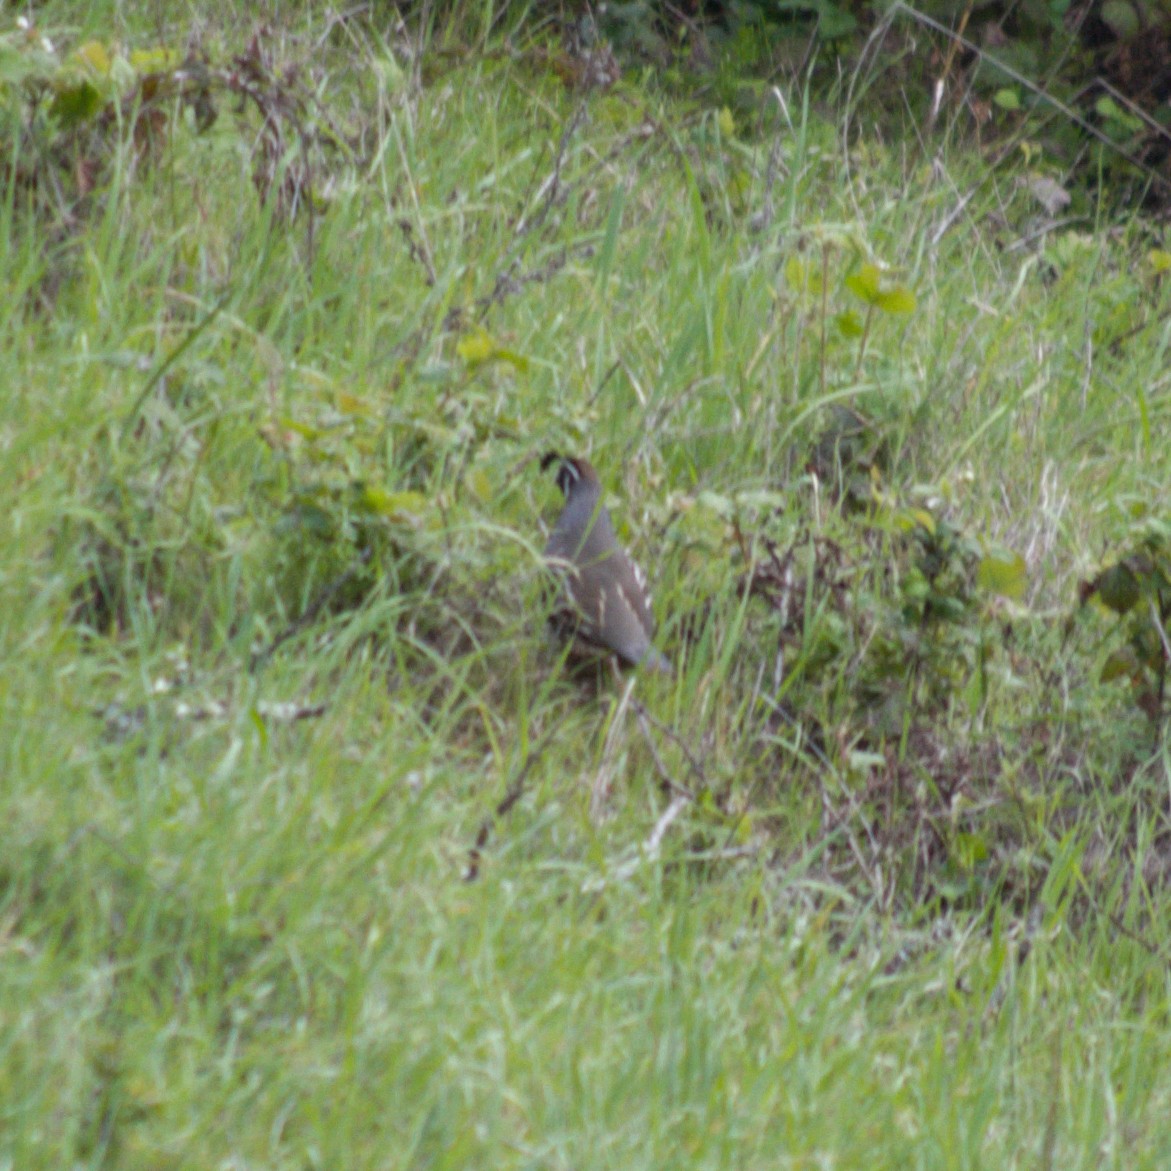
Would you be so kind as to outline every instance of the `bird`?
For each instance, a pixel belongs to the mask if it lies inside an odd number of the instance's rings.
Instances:
[[[542,472],[557,464],[556,481],[565,498],[565,505],[554,526],[545,549],[545,557],[563,571],[565,588],[577,620],[576,636],[586,644],[614,654],[626,666],[646,665],[657,671],[670,672],[670,662],[652,643],[654,624],[651,600],[643,574],[618,542],[609,512],[602,501],[602,488],[596,471],[586,459],[549,452],[540,459]]]

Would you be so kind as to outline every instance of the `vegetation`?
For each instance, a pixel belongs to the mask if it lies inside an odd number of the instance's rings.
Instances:
[[[0,606],[0,1166],[34,1167],[1165,1167],[1171,1141],[1168,686],[1171,554],[1168,242],[1160,226],[1064,184],[1020,112],[1005,113],[1023,146],[985,160],[957,117],[901,128],[863,72],[824,94],[796,73],[740,88],[724,60],[692,91],[547,24],[528,34],[487,5],[448,23],[295,6],[258,25],[243,5],[200,25],[188,11],[50,4],[0,30],[4,272]],[[623,538],[649,571],[673,677],[572,673],[545,629],[549,581],[539,553],[559,499],[535,458],[553,448],[587,453],[602,475]]]

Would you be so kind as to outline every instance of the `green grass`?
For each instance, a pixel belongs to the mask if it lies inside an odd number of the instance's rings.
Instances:
[[[1090,197],[1076,192],[1077,224],[1036,238],[1040,216],[1015,160],[996,169],[950,139],[899,150],[853,136],[797,88],[761,105],[764,132],[630,72],[612,92],[570,94],[539,52],[430,51],[415,65],[393,30],[335,25],[298,8],[265,45],[346,143],[309,156],[320,216],[288,218],[253,185],[258,120],[217,91],[218,121],[204,134],[178,112],[157,161],[139,159],[118,134],[71,144],[108,164],[93,192],[69,204],[77,156],[50,171],[65,192],[10,186],[0,224],[7,292],[0,329],[0,655],[0,1167],[518,1167],[1165,1168],[1170,1154],[1166,736],[1100,668],[1121,641],[1115,618],[1077,607],[1077,586],[1168,512],[1167,287],[1149,261],[1159,231],[1140,218],[1098,223]],[[554,447],[585,451],[601,471],[623,537],[654,574],[662,643],[679,667],[673,678],[593,686],[569,679],[544,632],[540,550],[558,499],[532,457]],[[806,471],[836,403],[865,414],[884,451],[863,511],[837,505],[831,477]],[[842,281],[870,257],[916,293],[914,313],[874,317],[863,354],[832,318],[862,307]],[[45,7],[48,32],[158,44],[158,15]],[[1025,593],[1010,603],[972,585],[974,559],[1001,546],[1025,560]],[[908,525],[929,513],[949,576],[930,594]],[[216,66],[244,49],[248,21],[240,11],[204,32]],[[769,600],[744,593],[745,552],[764,571],[788,557],[792,580]],[[162,39],[184,45],[191,18],[182,8]],[[828,294],[797,285],[827,259]],[[271,715],[274,702],[314,709],[292,723]],[[283,163],[301,161],[289,122]]]

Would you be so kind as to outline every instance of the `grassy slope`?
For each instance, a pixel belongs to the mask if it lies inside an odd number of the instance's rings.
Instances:
[[[11,288],[2,337],[3,524],[0,839],[0,1165],[436,1167],[1166,1167],[1171,1148],[1167,964],[1166,892],[1134,876],[1151,869],[1170,768],[1122,697],[1092,684],[1093,645],[1078,658],[1050,627],[1134,500],[1166,509],[1168,383],[1158,329],[1111,353],[1093,331],[1167,295],[1144,275],[1141,225],[1063,236],[1047,256],[999,247],[1032,230],[1028,193],[959,155],[940,166],[873,145],[844,152],[837,128],[790,105],[767,229],[748,230],[766,204],[767,147],[632,82],[579,104],[539,62],[475,56],[431,60],[416,92],[370,41],[338,34],[314,51],[337,122],[365,134],[363,162],[341,163],[308,260],[304,225],[276,226],[256,207],[248,146],[226,107],[210,135],[178,134],[165,166],[128,174],[62,249],[9,207],[0,237]],[[859,545],[853,524],[791,479],[824,400],[835,395],[882,419],[896,451],[891,491],[940,482],[959,522],[1026,555],[1031,580],[1020,661],[1001,658],[980,717],[944,704],[935,735],[996,742],[1003,764],[985,789],[991,859],[953,905],[914,881],[919,837],[846,865],[874,828],[850,800],[876,763],[850,719],[848,667],[830,660],[787,692],[843,740],[814,754],[759,713],[761,678],[774,672],[775,623],[735,595],[738,556],[703,493],[784,492],[782,511],[753,520],[780,542],[813,532]],[[633,548],[660,557],[658,603],[679,676],[637,685],[651,716],[685,738],[718,800],[681,812],[655,861],[638,859],[666,805],[659,773],[694,784],[676,741],[561,679],[532,614],[541,587],[535,555],[555,492],[523,458],[553,444],[586,448],[602,472]],[[820,305],[785,284],[786,260],[817,255],[818,234],[861,239],[917,291],[912,317],[877,321],[859,372],[856,342],[831,340],[821,387]],[[250,674],[249,650],[274,638],[348,563],[370,485],[380,552],[357,610],[335,607]],[[119,634],[86,640],[69,618],[74,590],[94,568],[93,521],[108,535],[103,569],[126,604]],[[523,796],[491,832],[475,883],[461,880],[480,823],[528,761]],[[527,363],[468,367],[455,348],[476,322]],[[325,714],[290,726],[257,718],[258,701],[325,702]],[[140,404],[147,370],[163,361],[222,297],[219,309]],[[1094,900],[1067,914],[1091,838],[1099,852]],[[685,651],[680,617],[711,598],[708,634]],[[834,244],[831,312],[846,308],[847,247]],[[125,735],[91,714],[111,701],[144,717]],[[174,702],[227,704],[222,718],[180,719]],[[278,57],[307,54],[309,33],[275,45]],[[976,197],[938,240],[936,231],[970,189]],[[742,856],[684,862],[733,844]]]

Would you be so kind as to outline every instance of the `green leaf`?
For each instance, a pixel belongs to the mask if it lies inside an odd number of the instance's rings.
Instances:
[[[869,305],[884,312],[900,314],[912,313],[916,306],[916,300],[913,293],[904,285],[896,285],[884,291],[881,287],[881,273],[877,265],[866,263],[848,276],[845,282],[847,287]]]
[[[997,553],[985,555],[977,565],[977,584],[983,589],[1003,597],[1018,600],[1023,597],[1027,584],[1027,569],[1023,558],[1018,553]]]
[[[509,364],[519,372],[527,372],[529,364],[527,357],[511,349],[499,347],[494,354],[494,360]]]
[[[937,531],[935,518],[929,510],[913,507],[899,510],[895,517],[897,529],[904,532],[911,532],[919,526],[931,536],[935,536]]]
[[[857,19],[851,12],[834,4],[822,1],[819,5],[817,32],[819,37],[825,40],[833,40],[851,35],[858,27]]]
[[[129,62],[135,72],[140,75],[165,72],[178,67],[182,60],[182,54],[176,49],[160,47],[155,49],[133,50],[129,56]]]
[[[885,312],[895,314],[909,314],[914,312],[917,303],[914,295],[906,286],[897,285],[892,288],[879,293],[875,302],[877,308]]]
[[[255,728],[258,734],[261,750],[267,749],[269,738],[266,724],[258,709],[254,705],[249,708],[249,717]]]
[[[797,256],[790,256],[786,262],[784,271],[786,282],[790,287],[797,291],[809,293],[816,295],[822,291],[822,279],[820,270],[815,268]]]
[[[880,282],[880,272],[877,266],[867,263],[846,278],[846,286],[860,298],[868,304],[875,305],[879,296]]]
[[[1152,269],[1156,273],[1163,273],[1171,271],[1171,252],[1159,249],[1153,249],[1148,254],[1147,259]]]
[[[971,871],[978,863],[987,859],[988,855],[987,843],[982,835],[971,833],[960,832],[955,835],[953,843],[952,856],[953,861],[964,870]]]
[[[456,351],[458,355],[470,368],[474,368],[491,359],[497,351],[497,343],[483,327],[477,326],[474,330],[467,334],[459,340],[456,346]]]
[[[1136,133],[1144,128],[1141,119],[1125,110],[1111,98],[1106,95],[1097,100],[1094,107],[1096,113],[1107,122],[1113,124],[1115,128],[1126,133]]]
[[[860,337],[864,331],[863,321],[855,311],[849,310],[839,314],[834,318],[835,326],[844,337],[851,338]]]
[[[100,41],[90,40],[78,47],[71,56],[71,61],[82,66],[89,73],[93,76],[101,78],[107,77],[110,73],[111,67],[111,58],[105,47]]]
[[[1140,584],[1135,574],[1125,565],[1120,563],[1109,568],[1099,575],[1095,584],[1098,595],[1101,601],[1107,608],[1120,615],[1127,613],[1136,605],[1140,597]]]
[[[86,79],[76,83],[60,86],[50,107],[50,114],[66,127],[71,127],[93,118],[101,109],[104,103],[102,95],[95,85]]]
[[[1102,20],[1118,40],[1125,41],[1137,35],[1142,29],[1142,18],[1135,5],[1126,0],[1105,0],[1100,9],[1100,15]]]
[[[430,503],[427,496],[417,491],[404,491],[389,493],[378,487],[364,486],[358,500],[358,506],[366,511],[382,515],[397,522],[418,523],[430,510]]]
[[[519,353],[500,346],[492,336],[481,326],[476,326],[472,331],[462,337],[456,346],[457,353],[471,371],[490,361],[506,362],[522,373],[528,369],[528,359]]]
[[[1139,662],[1155,674],[1160,671],[1165,661],[1165,653],[1159,632],[1151,622],[1145,622],[1132,632],[1130,644]]]
[[[1013,111],[1018,111],[1021,107],[1019,97],[1016,90],[1011,88],[1004,88],[999,90],[994,94],[993,99],[994,103],[1004,110]]]
[[[1134,652],[1130,647],[1123,647],[1111,653],[1108,657],[1102,669],[1099,680],[1104,683],[1109,682],[1122,678],[1133,679],[1139,676],[1141,672],[1140,665]]]

